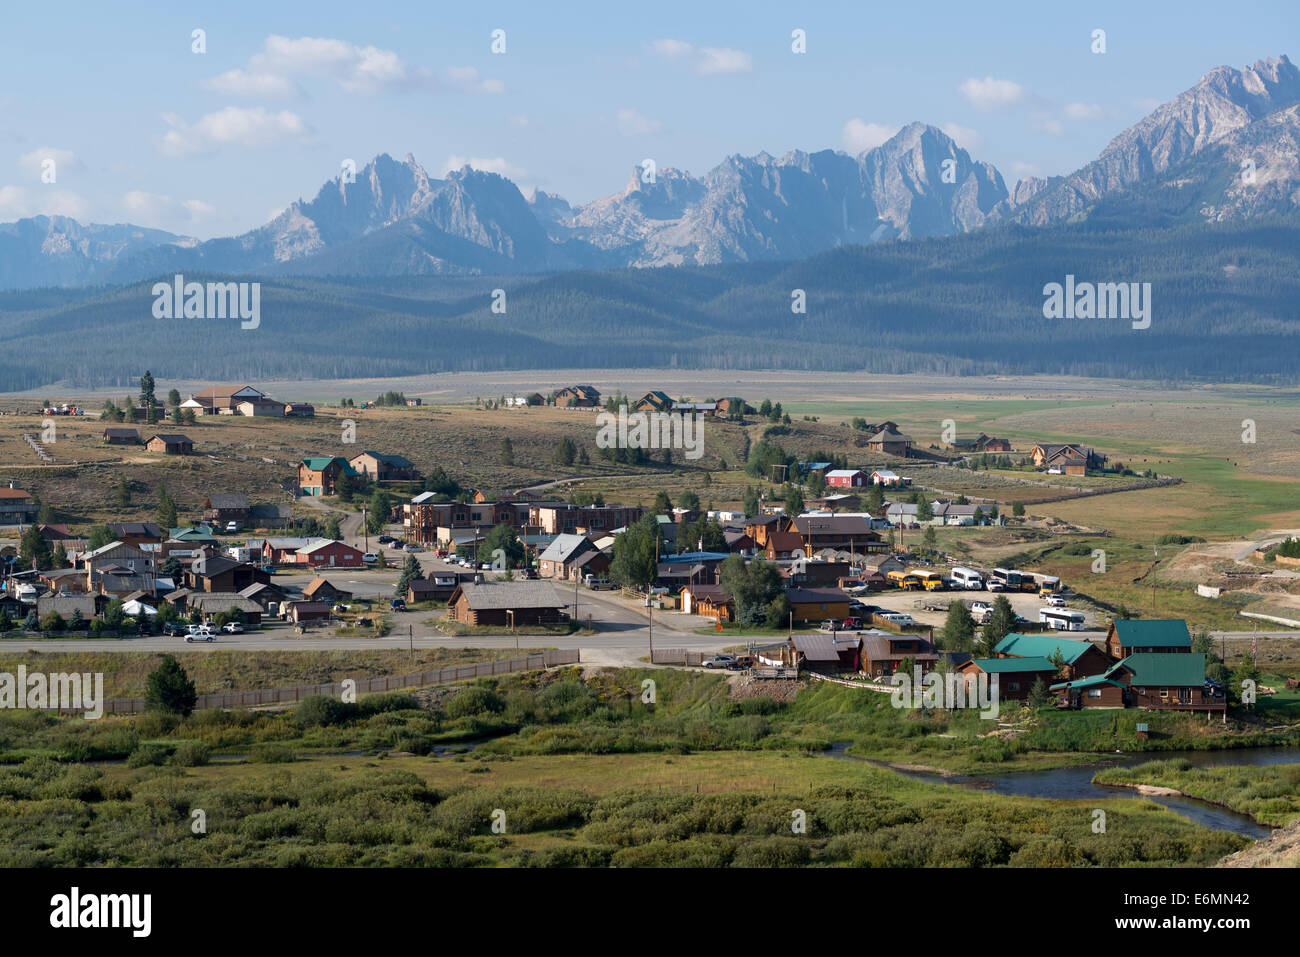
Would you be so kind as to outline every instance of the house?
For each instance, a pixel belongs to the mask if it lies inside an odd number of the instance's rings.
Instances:
[[[661,391],[652,391],[647,393],[634,403],[631,411],[638,412],[668,412],[672,410],[674,402],[667,394]]]
[[[240,596],[254,601],[265,611],[269,610],[269,604],[274,603],[279,604],[285,601],[285,593],[278,586],[267,583],[255,583],[237,592]]]
[[[325,625],[330,621],[331,605],[327,602],[296,601],[289,604],[283,613],[290,620],[297,624],[312,624]]]
[[[103,430],[104,441],[111,445],[137,445],[141,442],[138,430],[127,428],[118,428],[110,427]]]
[[[875,554],[865,558],[861,563],[864,573],[876,573],[886,579],[891,571],[906,571],[906,566],[891,554]]]
[[[825,472],[826,484],[831,487],[842,488],[860,488],[866,486],[871,478],[861,469],[835,469]]]
[[[1104,651],[1090,641],[1064,638],[1046,634],[1031,634],[1009,633],[994,648],[996,657],[1041,657],[1052,661],[1058,653],[1063,663],[1059,676],[1067,681],[1105,674],[1114,664]]]
[[[601,393],[593,387],[586,385],[577,385],[556,392],[555,407],[574,407],[592,408],[599,407],[601,400]]]
[[[955,451],[970,453],[983,453],[1006,452],[1012,451],[1009,440],[991,437],[981,431],[976,437],[958,437],[948,444],[949,448]]]
[[[32,523],[39,512],[39,506],[33,501],[31,493],[25,490],[18,488],[11,482],[8,488],[0,488],[0,525],[25,524]]]
[[[1062,474],[1083,475],[1090,469],[1099,469],[1105,464],[1106,456],[1099,454],[1092,448],[1075,444],[1040,443],[1034,445],[1030,451],[1031,458],[1035,467],[1058,471]]]
[[[422,406],[422,397],[408,397],[404,399],[406,407],[418,407]]]
[[[257,400],[266,398],[265,394],[247,385],[241,386],[213,386],[198,393],[192,394],[190,399],[181,404],[181,408],[193,408],[197,414],[236,414],[240,403],[247,400]]]
[[[446,602],[462,582],[482,582],[485,576],[480,572],[472,571],[433,571],[426,578],[413,580],[409,583],[406,598],[407,602],[412,604],[417,602],[428,601]]]
[[[180,543],[186,545],[202,545],[215,547],[218,543],[216,536],[206,527],[192,527],[188,528],[177,527],[168,530],[167,537],[168,541]]]
[[[364,451],[349,459],[348,463],[355,472],[380,482],[404,480],[415,480],[421,478],[412,462],[401,456],[381,453],[373,451]]]
[[[187,598],[187,607],[192,612],[197,609],[206,621],[223,612],[228,616],[236,610],[243,612],[245,623],[252,625],[260,624],[264,609],[258,602],[237,593],[205,594],[191,593]]]
[[[295,537],[288,538],[268,538],[263,541],[261,554],[263,563],[276,565],[295,564],[298,550],[306,547],[316,541],[324,541],[322,539]]]
[[[1001,699],[1026,699],[1035,683],[1040,679],[1048,686],[1057,682],[1058,670],[1047,658],[1040,656],[1021,657],[972,658],[957,669],[958,673],[968,677],[983,674],[991,676],[996,675],[998,680],[998,692]]]
[[[314,417],[315,412],[313,404],[308,403],[286,403],[282,414],[286,417],[295,417],[299,418]]]
[[[559,598],[551,582],[540,581],[464,582],[458,585],[449,600],[450,616],[454,621],[474,626],[510,626],[565,623],[568,619],[565,602]]]
[[[196,560],[183,572],[184,586],[195,593],[237,593],[254,584],[269,584],[269,575],[258,566],[219,556]]]
[[[849,551],[865,551],[881,542],[880,534],[871,530],[868,520],[861,515],[843,514],[802,515],[792,519],[793,531],[805,541],[805,551],[808,555],[825,548]]]
[[[1098,674],[1085,678],[1052,684],[1049,689],[1058,695],[1058,706],[1073,709],[1104,708],[1122,708],[1126,706],[1126,687],[1123,682],[1110,678],[1105,674]]]
[[[160,433],[152,436],[146,443],[146,448],[152,451],[172,455],[187,455],[192,454],[194,447],[192,440],[182,434],[164,434]]]
[[[913,443],[911,437],[898,432],[893,423],[886,423],[891,427],[882,429],[870,437],[867,442],[867,447],[873,451],[889,455],[904,457],[908,455]]]
[[[527,524],[546,534],[575,533],[581,529],[591,533],[607,531],[636,524],[646,510],[639,506],[580,506],[565,504],[534,504],[529,507],[529,519]]]
[[[299,461],[297,468],[297,484],[302,494],[312,496],[334,495],[337,482],[344,475],[354,478],[359,477],[356,471],[343,457],[308,457]]]
[[[838,588],[791,588],[786,591],[786,596],[791,605],[794,623],[819,622],[826,619],[842,619],[849,616],[849,596]]]
[[[1226,710],[1226,699],[1223,688],[1216,683],[1206,680],[1205,670],[1206,658],[1204,654],[1182,653],[1140,653],[1131,654],[1115,665],[1105,677],[1120,682],[1126,686],[1125,703],[1130,706],[1156,710],[1171,710],[1221,712]]]
[[[316,568],[364,568],[363,551],[338,541],[319,539],[308,545],[297,550],[294,557],[295,563]]]
[[[576,560],[583,555],[599,551],[593,542],[584,535],[565,533],[557,536],[538,558],[538,573],[541,578],[569,580],[571,572],[576,566]]]
[[[909,486],[912,483],[910,478],[902,477],[891,470],[877,470],[872,472],[871,477],[872,484],[888,487],[892,486],[899,487]]]
[[[920,667],[923,675],[932,670],[938,660],[938,654],[933,644],[925,638],[912,634],[893,634],[873,629],[862,634],[861,670],[870,676],[885,677],[892,675],[902,662],[909,661],[916,667]]]
[[[285,404],[265,397],[244,399],[236,404],[235,411],[241,415],[251,417],[283,417],[285,413]]]
[[[287,528],[291,521],[291,508],[286,505],[250,505],[247,522],[249,527],[256,528]]]
[[[821,510],[831,512],[837,510],[854,511],[861,508],[861,498],[858,494],[848,493],[836,493],[814,498],[808,498],[805,503],[810,510]]]
[[[860,670],[860,663],[862,639],[858,635],[845,632],[836,634],[804,634],[791,636],[789,640],[791,663],[803,669],[824,673],[856,672]]]
[[[687,614],[693,614],[712,618],[719,622],[733,620],[735,611],[734,600],[727,596],[720,585],[712,584],[689,584],[681,589],[681,610]]]
[[[86,573],[88,587],[92,587],[95,574],[111,566],[119,566],[131,572],[137,572],[151,578],[156,572],[156,562],[151,555],[138,548],[119,541],[114,541],[84,554],[81,559],[81,566]],[[152,584],[145,590],[152,591]]]
[[[128,523],[111,523],[107,526],[114,539],[130,545],[139,547],[144,544],[161,544],[164,539],[164,531],[154,522],[130,522]]]
[[[242,526],[248,522],[250,508],[247,496],[241,493],[212,493],[204,500],[204,518],[215,522],[223,528],[228,522],[233,521]]]
[[[804,539],[795,531],[769,532],[764,550],[764,554],[768,561],[775,561],[788,560],[806,557],[808,552]]]
[[[791,586],[808,588],[839,587],[840,580],[851,576],[852,567],[848,561],[827,560],[817,557],[807,561],[794,563],[782,570],[783,577],[787,579]]]
[[[39,620],[51,612],[59,614],[65,622],[71,621],[78,611],[84,621],[88,621],[96,615],[97,602],[95,596],[91,594],[48,596],[37,598],[35,609]]]
[[[312,601],[324,601],[333,602],[350,600],[353,594],[336,586],[324,578],[316,577],[306,586],[302,590],[303,597]]]
[[[1104,646],[1112,659],[1119,660],[1138,653],[1191,653],[1192,641],[1185,621],[1181,619],[1149,620],[1120,620],[1112,621]]]
[[[936,503],[933,507],[933,517],[930,524],[936,524],[948,526],[970,526],[976,524],[976,512],[982,517],[991,506],[981,506],[970,504],[960,504],[946,501]]]

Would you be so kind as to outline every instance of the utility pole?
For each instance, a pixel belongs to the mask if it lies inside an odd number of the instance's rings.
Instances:
[[[649,631],[649,644],[650,664],[653,664],[653,607],[647,602],[648,627]]]
[[[369,553],[368,536],[367,507],[363,504],[362,509],[362,526],[365,545],[364,552]]]

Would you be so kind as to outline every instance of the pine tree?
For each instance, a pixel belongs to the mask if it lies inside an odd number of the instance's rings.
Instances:
[[[148,676],[146,684],[146,703],[149,710],[186,716],[191,714],[197,701],[197,694],[194,684],[173,656],[165,655],[159,667]]]

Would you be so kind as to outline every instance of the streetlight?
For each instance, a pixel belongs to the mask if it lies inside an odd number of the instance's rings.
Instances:
[[[507,609],[506,614],[509,619],[511,632],[516,636],[516,651],[519,651],[519,641],[517,632],[515,630],[515,611],[512,609]]]

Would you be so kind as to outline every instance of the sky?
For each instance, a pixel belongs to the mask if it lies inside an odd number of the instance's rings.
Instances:
[[[66,214],[83,222],[134,223],[202,238],[237,234],[261,225],[297,198],[309,199],[351,159],[360,168],[377,154],[412,155],[435,177],[466,164],[507,175],[528,195],[538,188],[580,203],[621,191],[644,158],[700,176],[729,155],[835,149],[857,154],[914,120],[943,128],[976,159],[995,164],[1011,188],[1022,176],[1066,174],[1094,158],[1115,135],[1219,65],[1242,66],[1285,53],[1295,58],[1300,2],[951,2],[563,2],[544,3],[336,2],[127,3],[10,4],[0,10],[0,223],[38,214]],[[1105,33],[1105,53],[1093,52],[1099,29]],[[805,52],[795,52],[795,30],[803,31]]]

